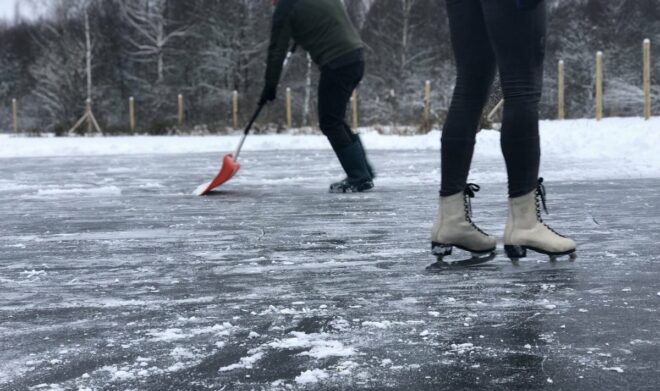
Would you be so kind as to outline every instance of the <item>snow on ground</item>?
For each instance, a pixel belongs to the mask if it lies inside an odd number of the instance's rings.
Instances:
[[[648,121],[638,118],[609,118],[599,122],[592,120],[541,121],[541,128],[544,160],[563,161],[567,163],[557,179],[587,179],[642,178],[655,177],[660,171],[660,117],[655,117]],[[233,151],[241,136],[172,137],[153,137],[147,136],[96,138],[27,138],[2,135],[0,139],[0,158],[111,155],[225,153]],[[440,132],[436,130],[426,135],[406,136],[380,135],[372,129],[366,128],[360,130],[368,150],[440,150]],[[289,150],[329,150],[328,141],[321,135],[251,135],[245,144],[244,151]],[[500,159],[499,133],[495,131],[484,131],[479,134],[475,158],[489,158]],[[582,162],[592,162],[589,177],[584,176]]]

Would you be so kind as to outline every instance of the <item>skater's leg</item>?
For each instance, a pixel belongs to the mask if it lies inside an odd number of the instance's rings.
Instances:
[[[465,189],[474,149],[475,140],[481,117],[495,74],[495,58],[489,42],[480,0],[447,0],[447,7],[452,45],[457,67],[456,83],[450,108],[442,133],[441,161],[442,169],[441,195],[445,197],[461,193]]]
[[[432,230],[432,252],[440,258],[450,254],[454,246],[478,254],[494,252],[496,245],[496,240],[479,229],[472,221],[470,200],[480,188],[475,185],[467,185],[467,179],[473,154],[476,135],[479,126],[480,118],[494,78],[495,66],[494,55],[489,43],[480,1],[476,0],[447,0],[447,5],[452,45],[456,59],[457,71],[456,84],[449,113],[442,134],[442,182],[438,215]]]
[[[546,204],[546,193],[543,180],[538,178],[540,157],[539,120],[538,112],[542,89],[546,26],[546,1],[541,1],[534,7],[521,10],[515,0],[482,1],[486,22],[498,64],[505,102],[501,138],[501,143],[507,167],[509,182],[509,214],[504,235],[504,242],[507,255],[513,259],[525,257],[528,249],[553,256],[573,254],[577,248],[574,241],[559,234],[547,226],[541,217]]]
[[[330,185],[330,191],[335,193],[360,192],[373,188],[373,178],[372,171],[368,165],[362,144],[357,135],[353,133],[345,121],[346,109],[353,91],[364,75],[364,62],[360,61],[334,69],[326,67],[322,69],[319,90],[318,104],[320,127],[322,131],[328,138],[347,176],[345,180]]]
[[[353,140],[358,142],[362,150],[362,153],[370,176],[373,180],[376,176],[373,167],[369,161],[366,155],[366,151],[359,135],[354,132],[346,121],[344,120],[345,132],[350,135]],[[362,63],[363,70],[359,78],[354,79],[354,83],[351,91],[351,95],[354,90],[358,87],[361,81],[364,74],[364,63]]]
[[[322,68],[318,91],[318,105],[319,123],[321,130],[330,142],[334,150],[336,151],[346,147],[356,140],[353,133],[345,120],[347,106],[354,89],[358,85],[362,78],[364,73],[364,62],[357,62],[337,69]]]
[[[486,234],[472,221],[471,200],[480,189],[478,185],[468,184],[463,191],[454,195],[440,198],[440,202],[438,214],[432,229],[432,253],[440,258],[452,253],[453,246],[464,250],[479,254],[486,254],[496,251],[496,239]]]
[[[496,1],[482,0],[485,17],[491,42],[495,52],[505,101],[501,133],[501,145],[507,166],[510,197],[517,197],[527,194],[536,188],[539,175],[540,156],[539,121],[539,104],[542,91],[546,28],[546,14],[545,1],[541,1],[536,7],[524,10],[519,9],[516,0],[500,0]]]

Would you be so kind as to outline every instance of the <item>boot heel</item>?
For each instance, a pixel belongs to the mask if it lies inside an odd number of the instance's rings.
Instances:
[[[513,260],[514,259],[526,258],[527,249],[521,246],[509,245],[505,245],[505,251],[508,257]]]
[[[452,254],[453,246],[434,242],[432,242],[432,253],[433,255],[442,257],[451,255]]]

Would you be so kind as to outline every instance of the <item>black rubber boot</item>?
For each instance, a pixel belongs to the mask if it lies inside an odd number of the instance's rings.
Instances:
[[[347,178],[339,182],[331,184],[329,192],[333,193],[339,193],[362,192],[372,189],[374,186],[371,173],[367,163],[365,154],[361,143],[358,139],[348,146],[342,149],[335,151],[338,158],[343,168],[347,175]]]
[[[359,143],[362,149],[362,153],[367,169],[372,180],[376,178],[376,175],[371,164],[370,163],[366,155],[366,151],[364,148],[363,144],[362,144],[360,136],[356,134],[355,136],[355,140]]]

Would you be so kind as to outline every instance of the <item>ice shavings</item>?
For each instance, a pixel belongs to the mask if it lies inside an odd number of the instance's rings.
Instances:
[[[205,191],[211,183],[212,182],[207,182],[197,187],[193,193],[193,195],[201,196]]]

